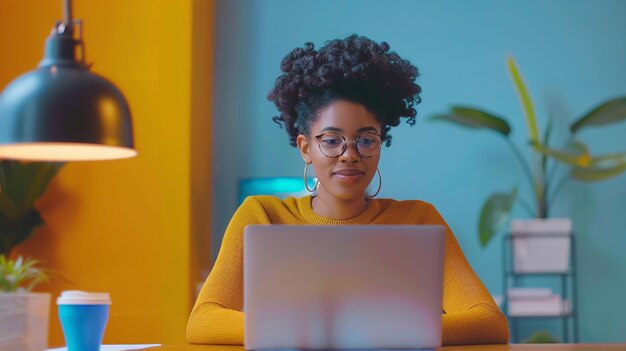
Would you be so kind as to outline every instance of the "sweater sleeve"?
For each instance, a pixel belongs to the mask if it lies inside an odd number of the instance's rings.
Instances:
[[[454,235],[445,221],[434,207],[429,205],[430,209],[425,212],[425,224],[440,224],[445,226],[446,230],[444,268],[444,272],[442,338],[443,345],[480,344],[509,343],[509,332],[507,319],[497,306],[488,291],[473,270],[466,259]]]
[[[218,256],[211,272],[203,286],[189,318],[186,333],[188,342],[199,344],[217,344],[242,345],[244,340],[244,316],[242,311],[243,299],[243,229],[250,224],[269,224],[269,219],[264,209],[256,199],[249,197],[241,205],[232,218],[226,230]]]

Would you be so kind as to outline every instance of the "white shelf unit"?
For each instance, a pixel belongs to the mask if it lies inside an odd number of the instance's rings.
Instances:
[[[578,343],[578,330],[577,281],[575,239],[573,233],[568,235],[571,241],[570,250],[570,262],[568,270],[555,272],[550,271],[532,272],[515,272],[513,266],[512,244],[513,236],[509,234],[504,237],[503,242],[503,298],[502,309],[509,321],[511,333],[511,342],[514,343],[520,342],[519,330],[519,324],[522,320],[535,319],[560,319],[561,323],[561,342],[574,343]],[[526,313],[509,313],[509,300],[508,293],[509,289],[517,287],[523,287],[523,280],[529,277],[550,277],[547,279],[555,279],[559,284],[558,295],[562,299],[563,303],[560,314],[558,311],[552,311],[541,313],[530,312]],[[565,235],[559,234],[550,235],[533,236],[531,240],[543,240],[556,237],[562,237]],[[516,238],[521,236],[515,235]]]

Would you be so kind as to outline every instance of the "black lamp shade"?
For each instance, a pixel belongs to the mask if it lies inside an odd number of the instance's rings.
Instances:
[[[19,77],[9,84],[0,96],[0,158],[55,161],[95,160],[125,158],[135,156],[130,109],[121,91],[105,78],[91,72],[82,64],[74,59],[74,40],[58,35],[54,35],[47,39],[46,56],[38,68]]]

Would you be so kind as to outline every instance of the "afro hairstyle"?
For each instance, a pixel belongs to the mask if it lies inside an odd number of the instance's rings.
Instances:
[[[311,122],[315,120],[319,111],[338,100],[346,100],[363,105],[374,114],[382,127],[381,137],[387,147],[391,144],[390,127],[399,125],[401,118],[406,118],[409,125],[414,125],[416,113],[414,106],[420,102],[421,87],[414,82],[419,73],[417,68],[394,52],[389,52],[390,46],[385,42],[378,43],[366,37],[354,34],[344,39],[337,39],[329,41],[320,49],[316,51],[313,43],[307,42],[304,46],[293,49],[281,62],[281,74],[277,79],[267,98],[275,104],[280,114],[272,119],[282,127],[284,125],[289,137],[291,146],[296,146],[296,139],[299,134],[309,135]]]

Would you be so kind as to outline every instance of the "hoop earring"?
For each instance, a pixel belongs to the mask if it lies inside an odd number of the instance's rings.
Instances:
[[[319,181],[316,181],[315,185],[312,190],[309,188],[307,178],[307,174],[308,168],[311,163],[305,163],[304,173],[303,177],[304,185],[307,191],[312,192],[314,192],[317,188],[319,184]]]
[[[369,197],[373,198],[378,195],[381,189],[382,183],[382,177],[380,172],[378,168],[377,167],[376,171],[378,175],[379,180],[379,184],[377,190],[374,194],[369,196]]]

